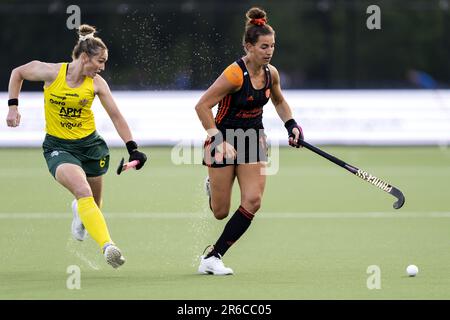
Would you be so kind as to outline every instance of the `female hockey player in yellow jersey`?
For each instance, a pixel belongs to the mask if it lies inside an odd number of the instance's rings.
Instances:
[[[15,68],[11,74],[9,86],[9,110],[6,121],[9,127],[19,127],[21,117],[18,108],[18,99],[23,80],[44,82],[44,88],[46,135],[43,145],[44,154],[49,170],[56,180],[73,194],[75,199],[72,203],[73,218],[72,225],[72,234],[78,240],[85,240],[87,231],[101,248],[106,260],[115,269],[126,261],[121,252],[111,239],[105,220],[101,211],[103,182],[102,175],[107,172],[109,164],[109,151],[105,142],[97,132],[91,106],[96,95],[100,98],[101,103],[111,119],[119,135],[125,143],[130,155],[129,161],[139,160],[136,169],[140,169],[147,159],[145,154],[139,151],[126,121],[119,110],[113,98],[107,82],[98,74],[104,70],[108,55],[108,49],[101,39],[94,36],[96,29],[88,25],[81,25],[78,31],[79,39],[73,50],[71,63],[47,63],[36,61]]]

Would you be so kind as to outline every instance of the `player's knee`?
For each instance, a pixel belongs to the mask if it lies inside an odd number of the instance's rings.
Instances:
[[[213,206],[213,213],[216,219],[221,220],[225,219],[228,216],[229,212],[229,208],[214,208]]]
[[[225,219],[228,216],[230,208],[230,205],[225,203],[226,204],[216,204],[213,200],[211,204],[212,206],[212,211],[216,219],[221,220]]]
[[[74,189],[74,193],[77,199],[87,197],[91,197],[93,196],[92,191],[89,185],[85,184],[78,186]]]
[[[251,196],[243,200],[242,206],[245,208],[245,209],[254,214],[255,213],[260,209],[261,205],[261,196]]]

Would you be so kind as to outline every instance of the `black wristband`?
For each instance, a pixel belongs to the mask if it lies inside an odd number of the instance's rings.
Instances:
[[[289,119],[291,120],[286,121],[284,125],[286,129],[287,129],[289,133],[291,133],[290,130],[291,129],[297,126],[297,124],[295,120],[293,119]]]
[[[130,154],[134,151],[138,149],[138,146],[136,142],[132,140],[131,140],[127,142],[126,145],[129,155]]]
[[[8,102],[8,106],[18,106],[18,99],[16,98],[14,99],[9,99]]]

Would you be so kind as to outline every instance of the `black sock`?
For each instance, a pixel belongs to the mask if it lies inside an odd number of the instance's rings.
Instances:
[[[240,206],[227,223],[222,234],[221,235],[214,246],[214,249],[209,253],[207,257],[214,256],[218,257],[223,256],[226,252],[246,231],[250,225],[254,215],[241,206]]]

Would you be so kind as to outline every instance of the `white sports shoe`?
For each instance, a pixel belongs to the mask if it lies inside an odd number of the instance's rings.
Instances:
[[[119,248],[114,245],[115,244],[107,243],[103,248],[104,256],[106,260],[106,262],[112,266],[113,268],[117,268],[124,264],[125,263],[125,259],[122,254]]]
[[[233,271],[231,268],[225,267],[223,261],[219,258],[215,256],[211,256],[211,257],[205,259],[205,257],[203,254],[200,258],[200,264],[198,269],[198,273],[202,274],[223,275],[233,275]]]
[[[204,182],[205,192],[208,197],[208,203],[211,210],[212,212],[213,210],[211,204],[211,193],[210,180],[209,176],[207,176]]]
[[[210,198],[211,197],[210,180],[209,176],[208,175],[205,179],[204,183],[205,191],[206,195]]]
[[[78,213],[77,201],[76,199],[72,201],[71,209],[72,207],[73,218],[71,228],[72,234],[75,239],[79,241],[81,241],[85,240],[87,235],[87,231],[82,223]]]

